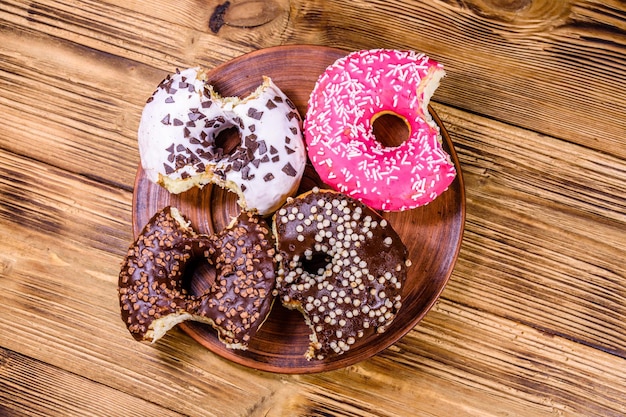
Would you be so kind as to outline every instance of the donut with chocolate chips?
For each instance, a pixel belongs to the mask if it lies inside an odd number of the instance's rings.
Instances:
[[[245,349],[271,310],[275,283],[274,242],[267,224],[260,216],[243,212],[222,232],[212,235],[197,234],[175,207],[166,207],[153,216],[134,243],[130,247],[121,267],[118,292],[122,318],[133,337],[140,341],[155,342],[175,325],[189,319],[207,323],[216,329],[218,337],[230,349]],[[210,289],[199,295],[195,295],[186,290],[185,273],[193,262],[204,258],[216,270],[216,278]]]
[[[282,205],[286,199],[297,191],[306,164],[307,156],[301,129],[301,117],[292,101],[267,76],[254,92],[245,97],[222,97],[208,81],[209,74],[201,68],[189,68],[167,76],[148,100],[143,110],[138,131],[138,142],[142,166],[148,179],[162,186],[172,193],[181,193],[195,186],[200,187],[211,183],[237,193],[240,206],[246,210],[268,215]],[[232,149],[221,142],[220,134],[226,130],[237,130],[240,142]]]
[[[275,292],[285,307],[301,311],[311,331],[309,348],[305,355],[309,359],[323,359],[329,355],[343,354],[361,339],[386,330],[394,319],[402,304],[402,288],[410,262],[407,257],[407,249],[390,224],[369,207],[341,193],[316,189],[289,200],[273,216],[273,228],[277,243],[277,255],[278,267]]]

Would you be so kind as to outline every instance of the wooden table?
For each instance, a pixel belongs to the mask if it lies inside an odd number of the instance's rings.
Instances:
[[[197,416],[597,416],[626,416],[626,3],[620,0],[308,1],[299,0],[231,1],[218,11],[218,1],[107,1],[3,0],[0,4],[0,374],[0,415]],[[368,360],[331,372],[297,375],[267,373],[231,363],[203,347],[177,328],[154,346],[134,342],[121,321],[116,289],[120,263],[132,238],[131,220],[133,185],[139,158],[135,136],[143,104],[161,79],[174,69],[200,65],[210,68],[253,50],[284,44],[318,44],[353,50],[385,47],[423,51],[444,64],[448,72],[432,103],[454,142],[465,179],[467,212],[464,238],[455,269],[439,301],[414,329],[392,346]]]

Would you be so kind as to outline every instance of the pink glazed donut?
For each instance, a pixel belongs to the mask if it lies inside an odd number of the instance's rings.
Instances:
[[[442,65],[417,52],[378,49],[353,52],[330,65],[317,81],[309,99],[304,131],[310,160],[323,181],[335,189],[361,201],[374,209],[388,211],[408,210],[429,203],[446,190],[456,176],[456,170],[447,153],[442,149],[440,130],[428,111],[428,103],[445,72]],[[404,120],[409,128],[409,138],[397,147],[386,147],[374,137],[373,122],[382,114],[393,114]]]

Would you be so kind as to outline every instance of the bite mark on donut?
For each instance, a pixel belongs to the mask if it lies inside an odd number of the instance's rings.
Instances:
[[[318,79],[309,98],[304,128],[309,157],[321,180],[334,189],[349,195],[377,210],[392,211],[409,210],[429,203],[446,190],[457,175],[450,157],[442,147],[440,130],[428,110],[429,101],[445,73],[443,66],[423,54],[412,51],[378,49],[353,52],[331,64]],[[372,123],[378,115],[391,112],[403,118],[409,124],[409,137],[397,146],[385,146],[377,141],[373,133]]]
[[[277,242],[277,256],[278,266],[276,292],[285,307],[300,310],[311,330],[309,350],[304,354],[309,359],[322,359],[330,355],[339,355],[349,350],[360,340],[385,331],[390,326],[402,304],[402,288],[410,262],[407,258],[407,249],[389,223],[375,212],[356,200],[337,192],[317,189],[291,199],[276,213],[273,219],[273,227]]]
[[[268,77],[263,77],[263,81],[254,92],[245,97],[223,97],[206,81],[207,73],[198,68],[191,68],[166,77],[149,99],[143,111],[138,134],[141,162],[148,179],[162,186],[172,193],[181,193],[191,188],[214,184],[237,194],[239,204],[244,210],[255,211],[263,215],[269,215],[284,203],[285,199],[296,192],[303,173],[307,157],[301,129],[301,119],[294,105]],[[220,141],[220,135],[230,129],[237,129],[239,140],[235,145],[227,147]],[[286,163],[290,163],[295,171],[282,171]],[[268,149],[276,150],[276,154],[268,155]],[[269,188],[263,187],[268,181],[273,185]]]
[[[121,268],[118,288],[122,319],[135,339],[154,343],[175,325],[187,320],[193,320],[207,323],[214,327],[220,340],[229,348],[244,350],[269,313],[273,300],[272,293],[275,284],[274,243],[267,224],[258,216],[243,211],[224,231],[214,235],[197,234],[180,213],[174,207],[167,207],[154,215],[129,249]],[[193,261],[204,259],[216,269],[216,280],[202,295],[188,293],[184,280],[188,275],[187,270]]]

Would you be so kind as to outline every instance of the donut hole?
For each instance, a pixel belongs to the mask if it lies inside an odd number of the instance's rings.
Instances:
[[[407,122],[405,118],[394,113],[379,113],[373,117],[372,122],[373,133],[376,140],[385,148],[391,148],[400,146],[410,137],[410,130]]]
[[[308,273],[312,275],[321,275],[331,262],[331,257],[327,254],[323,252],[315,252],[309,257],[303,258],[301,262],[303,270]]]
[[[205,259],[201,258],[190,260],[186,267],[183,275],[182,284],[182,288],[190,294],[199,296],[210,291],[217,275],[216,268]]]
[[[214,146],[216,149],[221,149],[223,155],[230,155],[234,154],[241,144],[241,135],[239,129],[235,126],[231,126],[221,129],[217,134],[214,139]]]

